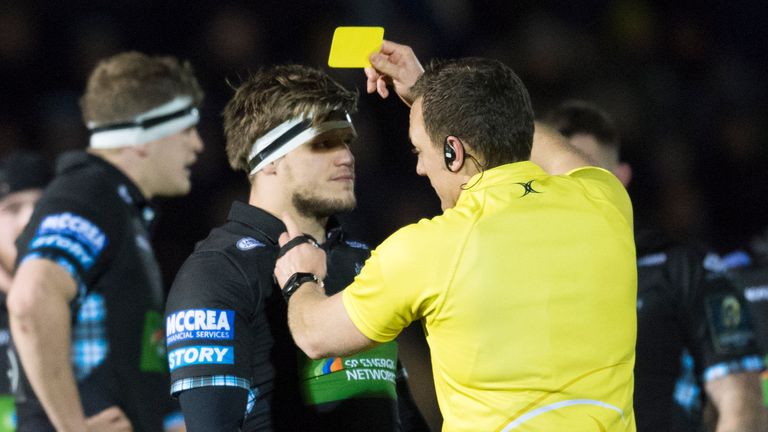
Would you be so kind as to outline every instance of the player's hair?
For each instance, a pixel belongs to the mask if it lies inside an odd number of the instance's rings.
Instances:
[[[89,76],[84,94],[80,100],[83,118],[88,123],[105,124],[132,120],[135,116],[166,103],[179,96],[190,96],[194,105],[199,106],[204,95],[189,62],[182,62],[171,56],[150,56],[133,51],[119,54],[100,61]]]
[[[351,114],[356,110],[358,96],[356,92],[349,91],[320,70],[300,65],[280,65],[256,71],[236,88],[234,96],[227,104],[223,113],[226,147],[229,163],[233,169],[249,172],[248,156],[255,141],[280,124],[290,119],[309,114],[313,115],[313,125],[323,122],[332,111],[344,110]]]
[[[545,117],[544,122],[558,131],[567,138],[577,134],[584,134],[593,136],[600,145],[614,149],[618,152],[620,145],[619,132],[612,118],[604,111],[597,106],[589,102],[580,100],[569,100],[562,103]]]
[[[462,140],[481,161],[486,168],[529,159],[531,151],[534,127],[534,117],[527,89],[512,69],[497,60],[478,58],[464,58],[448,61],[433,61],[411,89],[414,99],[422,98],[422,112],[426,131],[434,145],[442,146],[447,136],[452,135]]]

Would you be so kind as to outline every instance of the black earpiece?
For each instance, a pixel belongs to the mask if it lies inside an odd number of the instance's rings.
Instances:
[[[444,157],[446,166],[449,171],[453,172],[451,165],[456,159],[456,152],[453,146],[449,142],[448,136],[446,138],[444,144]]]

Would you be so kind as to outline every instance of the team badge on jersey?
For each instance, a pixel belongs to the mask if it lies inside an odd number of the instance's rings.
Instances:
[[[191,346],[176,349],[170,352],[168,356],[169,369],[172,371],[178,368],[196,365],[227,364],[234,364],[234,347],[230,346]]]
[[[182,341],[198,339],[201,340],[230,340],[234,338],[234,311],[230,310],[206,309],[192,309],[174,312],[166,317],[166,342],[168,346]]]
[[[346,240],[345,243],[349,246],[356,249],[369,250],[369,248],[367,244],[358,241],[350,240]]]
[[[239,239],[236,244],[237,248],[243,251],[265,246],[263,243],[251,237],[244,237]]]
[[[748,346],[754,340],[754,334],[750,325],[749,320],[746,315],[747,311],[736,297],[732,295],[714,295],[706,297],[707,313],[707,318],[715,349],[720,353],[738,352]]]

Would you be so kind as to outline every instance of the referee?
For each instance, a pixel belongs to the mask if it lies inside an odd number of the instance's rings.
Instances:
[[[327,298],[321,282],[328,274],[323,251],[301,242],[301,231],[289,214],[283,218],[288,230],[279,243],[289,251],[276,262],[275,276],[289,299],[288,320],[298,345],[312,357],[354,352],[391,341],[413,321],[422,321],[430,348],[437,395],[446,431],[561,431],[572,430],[635,431],[632,402],[634,354],[636,281],[631,203],[619,180],[603,169],[585,166],[587,161],[560,139],[533,143],[533,113],[526,88],[514,72],[498,61],[477,57],[430,64],[422,76],[411,48],[387,42],[370,58],[376,69],[368,70],[368,90],[381,92],[389,80],[400,97],[411,104],[409,136],[417,157],[416,173],[426,177],[440,199],[444,214],[401,228],[376,248],[356,279],[340,293]],[[316,280],[304,278],[305,273],[313,273]]]

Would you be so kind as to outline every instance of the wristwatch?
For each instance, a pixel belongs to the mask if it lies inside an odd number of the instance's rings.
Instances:
[[[303,284],[307,282],[314,282],[322,287],[323,285],[322,281],[313,273],[297,272],[290,276],[286,283],[281,290],[284,298],[287,303],[289,299],[298,288]]]

